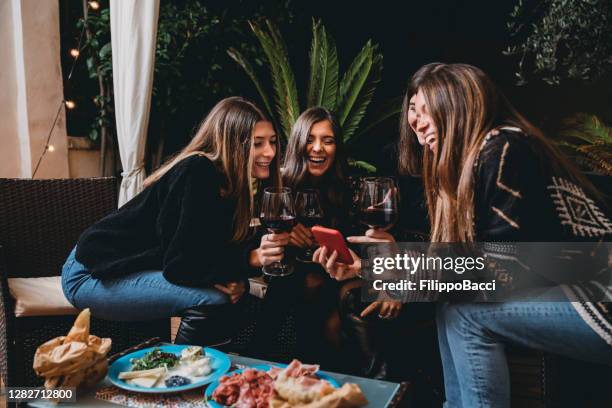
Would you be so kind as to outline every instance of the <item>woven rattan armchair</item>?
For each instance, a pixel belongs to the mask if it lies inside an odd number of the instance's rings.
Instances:
[[[51,338],[67,334],[76,316],[49,316],[15,317],[14,302],[9,293],[7,279],[56,276],[60,275],[63,263],[84,229],[116,208],[117,198],[116,182],[114,178],[33,180],[25,179],[0,179],[0,299],[2,303],[0,310],[0,374],[5,386],[34,386],[43,382],[34,375],[32,367],[33,358],[36,347]],[[113,341],[113,352],[119,351],[151,337],[159,337],[167,341],[171,332],[169,319],[146,322],[112,322],[93,318],[91,324],[92,333],[101,337],[110,337]]]

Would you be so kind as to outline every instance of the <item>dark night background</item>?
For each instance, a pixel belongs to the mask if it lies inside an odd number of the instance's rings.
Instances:
[[[402,94],[411,75],[422,65],[431,62],[459,62],[473,64],[485,70],[502,89],[515,106],[550,135],[554,136],[562,118],[576,112],[596,113],[607,123],[612,119],[612,100],[610,75],[594,84],[564,82],[559,86],[550,86],[534,78],[523,87],[516,86],[515,72],[518,59],[501,54],[512,41],[505,27],[516,0],[489,1],[450,0],[416,1],[361,1],[293,0],[293,24],[281,24],[281,31],[289,47],[290,59],[297,76],[298,90],[306,81],[311,34],[311,17],[320,17],[336,41],[340,62],[340,71],[344,71],[366,41],[370,39],[379,44],[384,58],[383,78],[370,109],[374,110],[384,101]],[[208,100],[201,105],[186,100],[166,145],[167,155],[183,146],[189,138],[194,127],[216,100]],[[62,47],[65,51],[74,46],[74,19],[81,16],[80,2],[62,1]],[[397,135],[397,118],[379,127],[365,143],[360,144],[361,158],[367,158],[372,149],[383,145]],[[228,58],[224,68],[238,94],[257,100],[257,95],[247,76]],[[70,135],[84,135],[89,125],[87,107],[81,104],[81,112],[72,112],[68,122]],[[96,80],[82,78],[72,84],[66,84],[68,94],[72,93],[81,99],[90,90],[95,93]],[[224,1],[213,0],[204,2],[208,7],[224,7]],[[85,77],[84,68],[77,68],[76,78]],[[65,57],[64,71],[68,70],[70,59]],[[187,67],[199,71],[207,67]]]

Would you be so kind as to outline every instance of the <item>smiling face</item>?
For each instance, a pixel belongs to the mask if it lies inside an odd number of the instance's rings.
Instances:
[[[256,124],[252,132],[252,142],[251,149],[252,165],[251,174],[253,178],[260,179],[267,179],[270,175],[270,167],[277,151],[277,136],[274,130],[272,123],[267,121],[259,121]]]
[[[306,147],[307,162],[308,166],[308,171],[311,177],[318,178],[325,174],[332,165],[334,161],[336,153],[336,136],[333,131],[331,122],[327,119],[314,124],[311,128]]]
[[[438,141],[438,136],[437,129],[429,112],[423,92],[420,90],[410,99],[409,120],[410,125],[414,131],[420,144],[424,146],[427,145],[432,151],[436,152]],[[411,111],[413,116],[411,117]]]

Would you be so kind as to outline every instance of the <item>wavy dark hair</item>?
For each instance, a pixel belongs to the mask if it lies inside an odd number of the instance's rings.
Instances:
[[[330,205],[338,209],[343,208],[346,193],[345,188],[346,180],[345,178],[347,163],[341,128],[335,114],[323,107],[311,107],[300,115],[293,126],[285,155],[283,169],[283,184],[296,191],[302,188],[308,188],[315,187],[309,176],[308,169],[307,146],[309,136],[313,125],[324,120],[329,121],[335,138],[336,148],[335,158],[331,168],[325,173],[316,187],[322,192],[327,192],[326,197],[322,197]]]

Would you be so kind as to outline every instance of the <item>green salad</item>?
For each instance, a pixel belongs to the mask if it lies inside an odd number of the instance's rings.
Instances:
[[[162,367],[170,368],[176,365],[180,358],[176,355],[172,353],[163,352],[158,348],[156,348],[151,351],[147,353],[141,358],[136,359],[131,359],[130,361],[132,364],[132,370],[135,371],[152,369]]]

